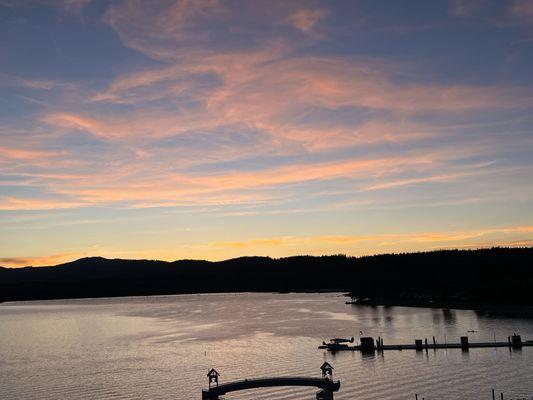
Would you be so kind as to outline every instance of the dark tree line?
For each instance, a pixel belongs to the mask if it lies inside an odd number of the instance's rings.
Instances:
[[[533,248],[493,248],[477,250],[455,250],[356,257],[340,255],[315,257],[311,256],[299,256],[277,259],[265,257],[246,257],[217,262],[186,260],[171,262],[144,260],[105,259],[97,257],[80,259],[74,262],[48,267],[8,269],[0,267],[0,301],[65,298],[219,292],[264,291],[314,291],[337,290],[346,291],[358,298],[368,298],[375,302],[408,303],[441,302],[533,305]]]

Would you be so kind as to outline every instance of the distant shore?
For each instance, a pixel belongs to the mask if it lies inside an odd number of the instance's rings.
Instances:
[[[377,306],[394,307],[415,307],[424,308],[447,309],[470,310],[487,315],[515,317],[522,317],[533,318],[533,306],[529,305],[511,304],[501,304],[461,301],[444,301],[422,300],[390,299],[379,299],[375,300],[369,300],[353,304],[359,306],[368,306],[373,307]],[[346,298],[349,299],[350,295],[346,293]]]
[[[215,262],[200,260],[183,260],[173,261],[109,259],[98,257],[83,258],[69,263],[46,267],[0,268],[0,301],[117,297],[205,293],[256,292],[345,292],[354,297],[371,300],[374,304],[474,309],[488,311],[515,310],[523,314],[524,306],[533,307],[533,298],[530,294],[533,287],[533,248],[493,248],[474,250],[447,250],[419,253],[389,254],[361,257],[351,257],[343,255],[319,256],[298,256],[275,259],[268,257],[244,257]]]

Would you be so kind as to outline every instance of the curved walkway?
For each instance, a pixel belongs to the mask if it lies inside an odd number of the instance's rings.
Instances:
[[[277,377],[273,378],[267,378],[249,379],[231,382],[212,387],[209,389],[204,389],[202,392],[202,400],[214,400],[229,392],[268,387],[289,386],[300,386],[315,387],[321,389],[325,389],[332,392],[338,391],[340,387],[340,382],[322,378],[294,377]]]

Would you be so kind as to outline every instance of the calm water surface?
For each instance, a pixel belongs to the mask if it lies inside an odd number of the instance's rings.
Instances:
[[[472,329],[478,333],[468,333],[471,341],[505,340],[510,333],[517,332],[527,339],[533,339],[533,320],[479,315],[472,311],[395,307],[350,306],[340,294],[215,294],[154,297],[11,303],[0,305],[0,400],[25,399],[201,399],[201,387],[206,387],[208,369],[214,367],[222,374],[221,381],[264,376],[289,375],[320,376],[319,367],[325,359],[335,367],[335,377],[341,380],[341,390],[335,395],[335,399],[413,399],[416,392],[428,399],[491,399],[490,388],[507,393],[509,397],[533,397],[533,347],[510,353],[507,349],[472,349],[468,354],[457,350],[442,350],[419,353],[412,351],[388,351],[384,355],[364,356],[358,353],[346,352],[335,355],[316,349],[322,340],[334,336],[359,336],[359,332],[376,337],[380,334],[386,343],[410,343],[419,338],[436,336],[438,341],[455,341]],[[314,389],[273,388],[235,393],[225,399],[282,399],[287,400],[314,399]]]

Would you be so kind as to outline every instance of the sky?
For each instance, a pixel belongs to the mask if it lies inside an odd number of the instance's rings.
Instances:
[[[338,254],[359,255],[454,248],[533,246],[533,0],[466,0],[242,1],[204,0],[194,1],[0,0],[0,266],[51,265],[87,256],[173,260],[187,258],[217,260],[246,255],[285,256],[303,254]]]

